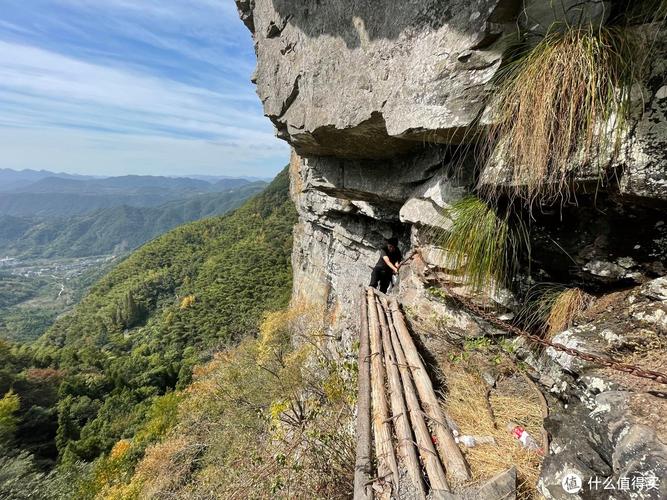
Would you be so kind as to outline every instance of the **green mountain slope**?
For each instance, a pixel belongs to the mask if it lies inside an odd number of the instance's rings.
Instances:
[[[0,215],[0,248],[4,248],[11,244],[15,241],[19,239],[33,226],[33,222],[29,219],[5,215]],[[4,251],[0,251],[1,255]]]
[[[70,314],[58,320],[32,348],[0,348],[0,365],[7,367],[0,379],[0,395],[13,386],[22,401],[14,449],[28,450],[45,463],[55,459],[55,443],[61,468],[91,460],[106,452],[120,439],[133,436],[150,418],[152,405],[160,395],[190,382],[192,366],[208,359],[213,350],[255,334],[264,312],[285,307],[291,292],[291,230],[297,215],[288,194],[288,175],[283,171],[265,190],[229,215],[191,223],[176,229],[141,247],[91,288],[88,294]]]
[[[20,217],[30,217],[34,216],[47,217],[65,217],[82,214],[96,210],[122,205],[141,206],[157,206],[170,200],[182,197],[183,192],[168,192],[164,194],[158,193],[147,193],[125,195],[105,194],[48,193],[0,193],[0,213]]]
[[[244,185],[218,193],[210,193],[168,202],[157,207],[143,207],[121,206],[105,208],[82,215],[64,218],[21,218],[10,216],[0,216],[0,255],[20,256],[29,258],[78,257],[126,252],[161,234],[174,227],[190,221],[224,213],[237,207],[249,197],[256,194],[266,186],[263,182],[257,182]]]

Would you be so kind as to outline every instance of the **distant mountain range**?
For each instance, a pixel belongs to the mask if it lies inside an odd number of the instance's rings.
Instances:
[[[44,258],[61,257],[80,257],[113,253],[121,254],[134,249],[157,236],[181,224],[211,216],[223,214],[239,206],[248,198],[262,191],[267,184],[263,182],[246,183],[241,186],[219,192],[201,194],[167,202],[156,207],[111,206],[80,215],[64,217],[21,217],[0,214],[0,256],[40,257]],[[72,199],[72,195],[62,195],[64,203]]]
[[[193,179],[202,180],[209,182],[214,183],[221,180],[232,179],[242,179],[247,180],[251,182],[261,181],[269,183],[273,180],[271,177],[240,176],[236,177],[230,176],[224,176],[202,175],[188,175],[188,177]]]
[[[26,170],[0,169],[0,192],[12,191],[31,184],[45,178],[52,177],[56,177],[64,179],[91,179],[95,177],[91,176],[62,173],[56,173],[44,170]]]
[[[205,194],[221,192],[263,182],[249,178],[241,178],[206,176],[198,178],[130,175],[104,178],[30,170],[17,171],[8,169],[0,169],[0,215],[19,217],[66,217],[87,214],[97,210],[121,206],[136,207],[156,207],[167,202]]]
[[[121,254],[134,249],[161,234],[179,225],[206,217],[223,214],[239,206],[248,198],[263,190],[267,184],[263,181],[220,176],[176,177],[132,175],[105,178],[57,173],[46,171],[0,169],[0,257],[47,258],[82,257],[114,253]]]
[[[128,176],[112,177],[101,179],[76,179],[56,177],[46,177],[26,186],[15,189],[11,192],[20,193],[62,193],[85,194],[128,194],[173,191],[209,192],[213,190],[213,184],[205,181],[187,178],[173,178],[157,176],[141,176],[132,175]],[[239,179],[239,182],[246,183],[250,182]]]
[[[88,180],[95,179],[105,179],[113,176],[96,176],[76,174],[72,174],[61,172],[54,172],[46,170],[34,170],[30,169],[18,170],[4,168],[0,168],[0,192],[11,191],[31,184],[43,179],[51,177],[55,177],[63,179]],[[208,183],[214,184],[220,181],[230,179],[232,180],[241,179],[251,182],[261,181],[266,182],[271,182],[272,178],[268,177],[209,175],[190,175],[186,176],[166,176],[169,178],[186,178],[204,181]],[[125,177],[154,177],[152,176],[122,176]]]

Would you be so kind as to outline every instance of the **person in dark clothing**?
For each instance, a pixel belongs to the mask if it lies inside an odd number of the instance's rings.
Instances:
[[[386,240],[386,245],[382,248],[380,257],[372,272],[370,286],[374,288],[378,287],[381,292],[386,293],[393,275],[398,273],[400,263],[402,259],[402,255],[398,247],[398,240],[395,236]]]

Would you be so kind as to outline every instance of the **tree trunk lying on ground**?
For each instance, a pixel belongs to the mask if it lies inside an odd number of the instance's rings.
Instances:
[[[431,381],[408,330],[404,317],[398,306],[397,302],[394,298],[390,298],[389,305],[399,341],[405,355],[406,362],[409,366],[424,410],[432,424],[441,458],[447,472],[458,481],[468,481],[470,477],[469,469],[463,456],[446,422],[445,416],[439,403]]]
[[[394,351],[391,342],[391,335],[386,315],[387,311],[383,305],[387,303],[385,299],[383,304],[376,300],[377,309],[379,318],[384,352],[385,366],[388,377],[392,414],[398,442],[398,450],[403,458],[410,477],[414,486],[421,498],[425,498],[425,487],[421,469],[414,444],[414,440],[404,396],[406,390],[401,381]]]
[[[389,323],[392,345],[401,377],[409,414],[417,445],[432,489],[437,492],[450,491],[444,470],[432,441],[430,432],[424,418],[409,368],[399,341],[393,322]],[[388,317],[392,316],[388,308],[387,309]]]
[[[371,365],[371,390],[373,414],[373,425],[377,460],[378,477],[389,482],[396,491],[399,479],[398,468],[392,440],[392,432],[386,396],[385,378],[385,369],[383,363],[383,352],[380,333],[378,313],[376,308],[374,291],[370,288],[367,293],[369,324]]]
[[[358,385],[356,431],[357,440],[354,485],[354,500],[372,500],[372,489],[370,485],[372,466],[371,425],[371,396],[370,373],[370,355],[367,298],[366,292],[362,288],[361,299],[361,317],[358,366]]]

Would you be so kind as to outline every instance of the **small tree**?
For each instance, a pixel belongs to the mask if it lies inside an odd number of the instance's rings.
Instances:
[[[13,436],[18,422],[18,418],[16,415],[20,407],[20,399],[17,394],[10,390],[4,396],[0,401],[0,443],[10,440]]]

